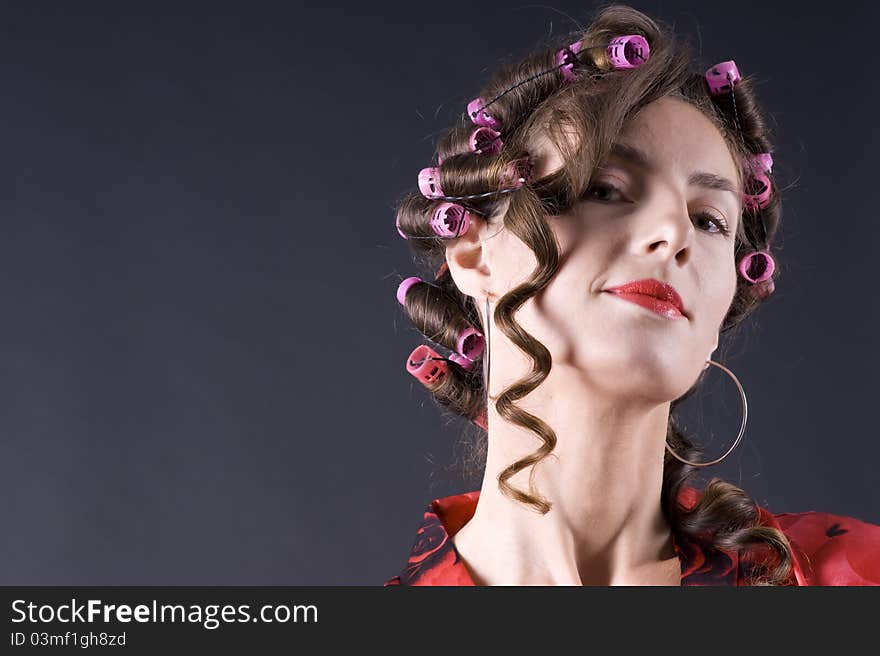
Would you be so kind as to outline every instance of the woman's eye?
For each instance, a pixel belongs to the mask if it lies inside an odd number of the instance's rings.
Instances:
[[[602,182],[598,182],[591,185],[587,190],[586,194],[587,198],[595,198],[593,191],[597,190],[613,193],[621,193],[615,186]],[[607,198],[598,198],[598,200],[607,200]]]
[[[729,230],[725,220],[716,216],[713,213],[706,211],[694,215],[699,220],[698,223],[702,223],[704,219],[706,224],[716,226],[716,229],[712,230],[707,230],[707,232],[725,235],[729,234]]]
[[[706,232],[724,235],[730,234],[726,221],[722,218],[709,211],[704,211],[693,215],[699,226]],[[606,195],[621,194],[620,190],[615,186],[605,182],[598,182],[589,186],[585,195],[586,199],[606,201],[614,200]],[[707,226],[715,226],[714,230]]]

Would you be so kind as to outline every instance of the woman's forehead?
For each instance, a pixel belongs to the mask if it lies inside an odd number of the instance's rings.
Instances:
[[[607,159],[625,160],[650,172],[660,168],[680,166],[685,174],[695,170],[706,171],[719,177],[738,179],[737,167],[728,145],[721,132],[701,110],[686,101],[665,97],[646,105],[625,127]]]
[[[606,166],[613,162],[637,165],[648,174],[657,169],[679,166],[686,175],[694,171],[706,172],[731,181],[739,188],[740,175],[730,148],[720,131],[702,111],[688,102],[669,97],[664,97],[646,105],[626,123],[611,150],[595,166]],[[546,130],[535,133],[531,150],[537,178],[542,178],[559,170],[565,164],[561,154]],[[572,135],[570,145],[576,149],[576,135]]]

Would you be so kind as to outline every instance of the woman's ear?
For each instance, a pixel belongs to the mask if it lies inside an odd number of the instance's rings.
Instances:
[[[471,212],[471,220],[469,228],[466,233],[455,239],[450,241],[446,248],[446,260],[450,274],[459,290],[463,293],[476,299],[481,299],[485,297],[486,291],[490,286],[491,272],[487,264],[485,249],[487,245],[486,239],[489,235],[489,225],[485,218]]]

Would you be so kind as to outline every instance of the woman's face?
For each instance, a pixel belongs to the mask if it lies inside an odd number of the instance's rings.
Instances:
[[[717,344],[720,326],[733,300],[736,284],[734,240],[741,212],[741,195],[735,163],[718,129],[697,108],[674,98],[663,98],[646,106],[628,125],[617,142],[629,148],[603,162],[584,198],[565,214],[547,218],[560,246],[560,269],[544,292],[526,303],[516,315],[519,322],[551,351],[555,365],[571,365],[598,391],[638,396],[659,402],[676,399],[691,387]],[[530,277],[536,262],[529,248],[507,230],[484,242],[493,280],[502,294]],[[685,315],[669,318],[603,290],[647,277],[673,285],[683,302]],[[538,177],[557,169],[562,162],[555,150],[536,155]],[[734,192],[705,185],[710,176],[693,177],[700,172],[728,180]],[[630,156],[635,151],[640,151],[642,162]]]

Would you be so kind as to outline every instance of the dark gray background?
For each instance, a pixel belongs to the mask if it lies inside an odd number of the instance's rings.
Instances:
[[[435,134],[456,119],[499,59],[516,56],[549,36],[567,32],[590,16],[592,4],[560,1],[551,5],[479,3],[334,4],[304,10],[293,3],[5,3],[0,11],[0,183],[2,288],[0,431],[0,584],[260,584],[293,585],[380,584],[401,569],[428,500],[473,488],[444,470],[465,422],[443,421],[426,392],[404,369],[405,358],[422,340],[393,297],[399,280],[419,273],[394,227],[393,205],[432,158]],[[734,58],[744,74],[754,74],[778,142],[774,172],[787,188],[782,231],[776,243],[784,269],[775,294],[721,360],[738,375],[749,397],[749,425],[743,445],[712,472],[740,485],[772,511],[826,510],[880,524],[876,387],[876,157],[876,8],[859,2],[838,13],[794,3],[741,2],[712,5],[695,2],[632,2],[700,42],[703,66]],[[736,391],[717,369],[721,397],[700,397],[695,410],[720,448],[734,438],[740,417]]]

